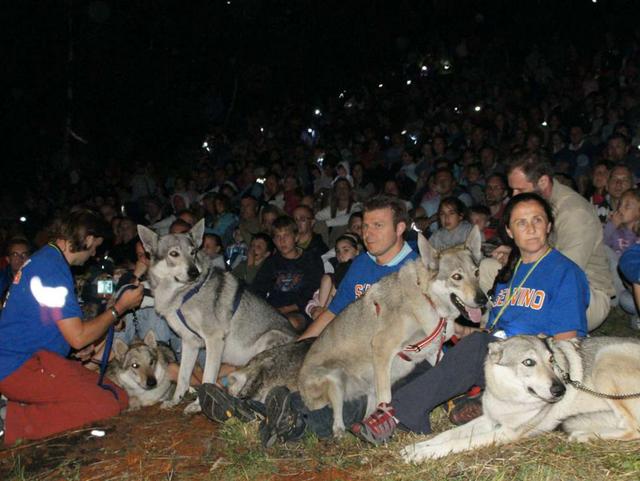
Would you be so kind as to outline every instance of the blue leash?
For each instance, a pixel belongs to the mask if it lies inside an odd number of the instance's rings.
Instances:
[[[119,398],[116,389],[112,386],[108,384],[104,383],[104,380],[107,368],[109,358],[113,342],[115,331],[115,326],[112,324],[109,328],[106,340],[105,350],[104,350],[100,365],[100,373],[98,381],[98,386],[106,390],[111,392],[118,401]]]
[[[113,343],[115,331],[115,327],[112,323],[108,330],[105,346],[100,364],[99,377],[97,385],[102,388],[112,393],[117,401],[119,398],[116,389],[112,386],[104,382],[106,372],[110,354]],[[115,295],[115,300],[119,299],[124,292],[129,289],[135,289],[137,286],[133,284],[128,284],[121,287]]]

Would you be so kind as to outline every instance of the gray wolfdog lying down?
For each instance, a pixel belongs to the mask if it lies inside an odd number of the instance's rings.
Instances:
[[[301,341],[284,344],[262,352],[256,356],[245,366],[240,368],[228,375],[229,384],[228,391],[234,396],[245,399],[252,399],[264,402],[267,394],[273,388],[279,386],[285,386],[291,391],[298,391],[298,376],[300,368],[313,340],[308,339]]]
[[[168,364],[177,362],[175,356],[169,347],[157,342],[153,331],[148,331],[143,341],[134,340],[130,346],[120,339],[116,339],[113,346],[114,358],[109,364],[107,371],[107,377],[127,392],[129,399],[129,411],[145,406],[149,406],[171,398],[176,384],[170,381],[167,371]]]
[[[371,414],[381,402],[391,402],[391,385],[410,373],[418,362],[426,360],[435,365],[443,345],[454,333],[454,320],[461,314],[477,323],[481,316],[480,308],[486,303],[486,297],[478,286],[478,263],[481,256],[481,236],[475,226],[465,243],[439,252],[435,251],[420,233],[419,238],[420,258],[405,264],[398,272],[388,275],[370,287],[363,296],[351,304],[332,321],[312,345],[303,363],[299,377],[300,392],[307,407],[314,410],[330,404],[334,412],[333,432],[337,437],[344,432],[342,402],[367,395],[366,415]]]
[[[623,440],[640,439],[640,340],[630,338],[592,337],[580,340],[560,341],[532,336],[517,336],[490,344],[485,364],[486,388],[483,397],[483,415],[469,423],[403,449],[402,454],[407,463],[443,457],[448,454],[475,449],[494,444],[503,444],[523,438],[536,436],[553,430],[559,426],[568,433],[570,441],[584,442],[595,438]]]
[[[244,288],[232,273],[222,271],[211,266],[205,256],[199,253],[204,231],[204,220],[200,220],[187,234],[171,234],[161,237],[146,227],[138,225],[138,232],[145,248],[152,258],[148,276],[155,299],[155,310],[165,318],[171,327],[182,339],[182,354],[176,390],[172,399],[163,403],[163,407],[171,407],[179,403],[189,386],[190,376],[195,365],[198,350],[204,346],[206,350],[206,358],[202,383],[215,383],[221,362],[241,367],[259,353],[268,348],[291,341],[295,338],[295,332],[286,318],[264,301]],[[201,411],[197,399],[185,409],[186,414]]]

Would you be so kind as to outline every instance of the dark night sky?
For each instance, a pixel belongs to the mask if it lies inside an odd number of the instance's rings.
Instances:
[[[237,113],[269,105],[286,95],[302,95],[309,99],[357,81],[362,71],[381,71],[396,68],[411,50],[423,51],[441,40],[449,42],[465,37],[486,41],[498,33],[507,38],[511,56],[518,59],[534,41],[543,44],[558,36],[579,43],[591,42],[607,30],[630,32],[638,18],[636,2],[622,0],[593,2],[586,0],[521,2],[422,0],[351,2],[338,1],[234,0],[185,1],[97,0],[61,0],[49,2],[16,2],[4,7],[7,77],[4,115],[10,158],[23,162],[49,157],[60,148],[67,104],[66,87],[70,78],[74,86],[73,129],[91,142],[84,154],[92,158],[121,158],[145,153],[156,156],[170,155],[185,138],[198,137],[216,117],[213,99],[219,96],[224,112],[237,78],[239,87]],[[73,40],[75,56],[71,69],[67,67],[68,17],[73,19]],[[398,48],[398,38],[408,39],[405,49]],[[475,21],[476,13],[483,13],[483,23]]]

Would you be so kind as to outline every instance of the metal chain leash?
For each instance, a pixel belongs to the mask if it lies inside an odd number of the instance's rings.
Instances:
[[[573,381],[567,373],[563,373],[563,381],[569,384],[575,388],[579,390],[600,398],[616,400],[622,400],[640,397],[640,392],[631,393],[623,394],[614,394],[602,393],[594,390],[586,386],[579,381]]]
[[[576,389],[600,398],[616,400],[622,400],[640,397],[640,392],[620,394],[616,394],[602,393],[594,390],[584,385],[582,382],[571,379],[570,374],[563,369],[556,360],[555,357],[553,347],[553,338],[548,337],[544,339],[544,343],[551,356],[550,357],[550,361],[555,369],[559,372],[562,377],[562,379],[565,384],[569,384]]]

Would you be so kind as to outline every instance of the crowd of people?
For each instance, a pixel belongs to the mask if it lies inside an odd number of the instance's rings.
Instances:
[[[552,53],[533,48],[519,71],[500,77],[480,74],[481,59],[452,58],[448,71],[438,73],[430,63],[381,83],[365,75],[362,85],[339,92],[315,104],[289,99],[269,112],[250,112],[241,131],[214,128],[186,163],[168,170],[146,158],[127,166],[114,163],[99,168],[78,162],[36,173],[37,186],[27,191],[23,213],[27,222],[10,224],[0,231],[7,258],[0,279],[4,303],[0,325],[0,412],[5,442],[40,437],[113,414],[127,402],[111,403],[88,414],[71,406],[69,415],[45,430],[33,426],[48,413],[43,405],[70,401],[46,394],[61,391],[58,384],[25,396],[25,371],[59,363],[60,373],[72,371],[67,356],[71,347],[84,362],[98,359],[107,326],[125,316],[127,328],[120,335],[130,339],[151,328],[180,355],[180,341],[163,322],[137,289],[114,304],[107,302],[119,284],[142,282],[149,262],[137,235],[136,224],[145,224],[160,234],[188,232],[201,218],[206,222],[202,252],[219,268],[229,270],[287,318],[303,339],[315,337],[374,282],[415,257],[416,229],[423,232],[437,250],[464,242],[474,224],[482,230],[484,260],[479,264],[482,289],[495,295],[489,318],[498,337],[524,333],[543,333],[560,337],[583,336],[603,323],[614,305],[628,312],[632,328],[639,329],[638,305],[637,246],[640,233],[640,195],[635,182],[640,173],[639,43],[620,44],[609,34],[597,50],[588,54],[554,45]],[[399,420],[407,428],[426,433],[423,413],[459,392],[438,393],[427,407],[414,392],[422,381],[407,384],[394,399],[398,409],[385,406],[354,428],[365,440],[387,440]],[[529,264],[552,276],[554,285],[544,285],[548,303],[533,322],[506,308],[512,283],[524,287],[523,274]],[[46,333],[38,329],[18,343],[24,329],[15,323],[27,317],[38,325],[43,300],[24,284],[38,278],[45,290],[54,285],[77,291],[78,301],[48,305]],[[461,325],[458,334],[464,340],[445,357],[456,371],[455,351],[483,355],[490,340]],[[300,435],[300,415],[292,425],[267,426],[271,439]],[[274,405],[304,412],[295,396],[280,393]],[[480,372],[465,376],[461,391],[483,383]],[[49,219],[63,216],[65,228],[50,235]],[[98,406],[102,392],[87,396],[84,402]],[[553,324],[573,308],[566,326]],[[55,352],[55,362],[42,356],[42,351]],[[419,415],[422,425],[409,421]]]

